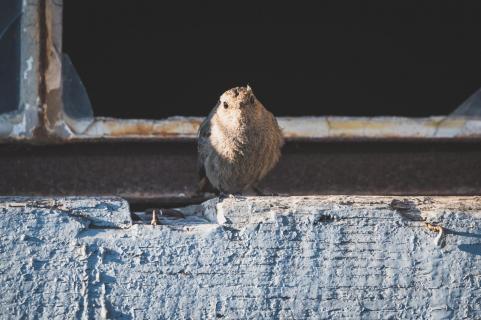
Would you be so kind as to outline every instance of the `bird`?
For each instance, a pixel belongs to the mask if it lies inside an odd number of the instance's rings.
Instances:
[[[274,115],[264,107],[262,103],[257,99],[251,87],[247,85],[246,87],[234,87],[224,92],[213,109],[201,124],[198,131],[198,164],[199,182],[198,191],[205,192],[213,189],[220,195],[237,195],[251,189],[259,195],[264,195],[257,185],[275,166],[281,157],[281,149],[284,143],[282,132]]]

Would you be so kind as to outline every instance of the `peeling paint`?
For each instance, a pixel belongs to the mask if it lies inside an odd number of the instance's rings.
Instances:
[[[26,69],[25,69],[23,74],[23,78],[25,81],[28,77],[30,72],[32,71],[33,67],[33,57],[29,57],[26,61],[27,65]]]
[[[194,117],[172,117],[164,120],[144,120],[134,119],[130,120],[107,118],[96,118],[94,122],[89,127],[84,134],[76,137],[120,138],[125,137],[187,137],[196,136],[198,128],[203,119]]]
[[[472,118],[452,119],[441,117],[418,118],[380,117],[365,118],[361,117],[321,117],[279,117],[278,121],[285,138],[289,140],[304,139],[308,140],[337,139],[345,140],[368,139],[444,139],[448,138],[461,139],[481,139],[481,119]],[[182,139],[196,139],[198,128],[204,118],[198,117],[184,117],[176,116],[161,120],[121,119],[98,117],[89,125],[82,134],[76,134],[62,121],[57,121],[54,126],[52,141],[59,138],[71,141],[94,139],[149,139],[156,140],[181,138]]]
[[[86,217],[99,205],[117,201],[97,198],[83,199],[92,205],[85,207],[81,204],[71,207],[85,214],[80,216],[70,215],[59,206],[50,208],[56,202],[50,199],[34,203],[24,199],[9,199],[8,204],[15,202],[18,206],[6,206],[0,198],[0,262],[0,280],[3,285],[0,297],[0,318],[135,319],[258,319],[337,319],[341,318],[358,319],[479,319],[481,315],[479,294],[480,288],[481,247],[479,243],[481,228],[481,197],[409,197],[402,201],[388,197],[327,196],[319,197],[242,197],[211,200],[200,205],[180,209],[187,215],[183,219],[163,218],[157,226],[139,222],[126,229],[93,227]],[[406,219],[395,212],[396,208],[415,214],[436,226],[443,225],[443,233],[424,227],[422,221]],[[213,223],[200,218],[196,220],[191,216],[217,213],[225,218],[224,223]],[[116,213],[108,216],[115,220]]]
[[[455,118],[439,117],[417,118],[389,117],[279,117],[278,121],[286,139],[418,139],[453,138],[481,138],[481,119],[473,118]],[[177,138],[196,139],[198,127],[204,118],[198,117],[180,117],[176,116],[162,120],[119,119],[111,118],[96,118],[84,134],[72,136],[72,140],[93,139],[103,138],[102,139],[145,138],[150,139]]]

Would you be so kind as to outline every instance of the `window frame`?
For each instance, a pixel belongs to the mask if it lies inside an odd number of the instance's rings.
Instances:
[[[83,132],[76,132],[71,126],[73,119],[68,119],[63,111],[62,98],[62,18],[63,0],[35,0],[23,2],[21,42],[21,105],[18,111],[0,116],[0,141],[23,140],[30,142],[56,143],[61,142],[129,139],[156,140],[190,140],[196,138],[198,126],[203,119],[199,117],[184,117],[176,116],[158,120],[126,119],[95,117]],[[481,119],[476,117],[459,117],[437,116],[421,118],[395,117],[360,117],[320,116],[318,117],[278,117],[279,123],[287,140],[345,141],[370,140],[479,140],[481,136]]]

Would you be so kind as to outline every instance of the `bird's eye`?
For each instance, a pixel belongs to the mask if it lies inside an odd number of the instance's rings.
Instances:
[[[250,104],[253,104],[255,100],[254,97],[255,96],[251,96],[249,99]]]
[[[226,110],[229,106],[227,102],[223,102],[223,105]]]

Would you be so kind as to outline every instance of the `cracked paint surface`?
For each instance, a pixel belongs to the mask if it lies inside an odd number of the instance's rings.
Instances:
[[[481,138],[481,120],[477,118],[446,117],[413,118],[395,117],[277,117],[279,124],[286,139],[424,139],[447,138]],[[133,119],[125,120],[110,118],[96,118],[83,134],[69,137],[69,139],[76,140],[99,138],[108,139],[131,138],[146,138],[150,139],[177,138],[196,139],[198,128],[204,118],[198,117],[172,117],[161,120],[147,120]]]
[[[119,199],[99,198],[67,199],[69,204],[64,206],[61,197],[54,200],[0,199],[0,281],[2,285],[0,299],[0,317],[14,319],[46,318],[51,319],[79,318],[151,319],[166,318],[283,318],[306,319],[335,318],[481,318],[481,197],[408,198],[408,206],[393,205],[391,197],[250,197],[208,201],[203,204],[179,209],[186,218],[161,217],[156,227],[138,220],[129,227],[117,225],[117,208],[125,208],[126,203]],[[426,227],[425,222],[442,226],[446,232],[444,247],[436,244],[437,233]],[[112,219],[112,224],[102,227],[95,223],[95,210],[102,213],[103,219]],[[71,214],[76,207],[75,201],[80,201],[78,207],[84,214]]]

